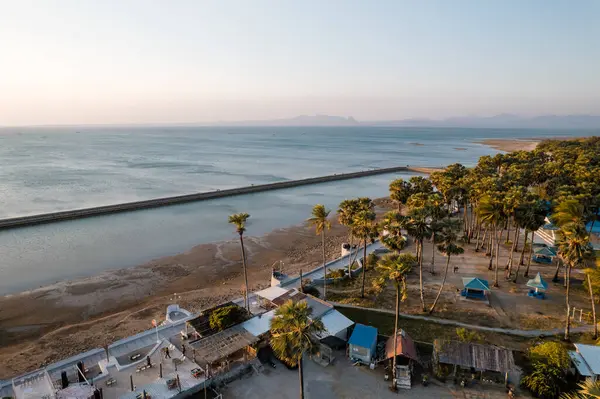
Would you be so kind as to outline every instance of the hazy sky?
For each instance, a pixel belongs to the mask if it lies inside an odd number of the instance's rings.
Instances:
[[[413,0],[346,0],[272,0],[159,1],[145,0],[0,0],[0,125],[38,124],[194,122],[278,118],[317,113],[351,115],[360,120],[493,114],[507,112],[525,114],[558,113],[600,113],[600,0]]]

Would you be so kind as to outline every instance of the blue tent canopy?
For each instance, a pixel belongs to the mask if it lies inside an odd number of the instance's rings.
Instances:
[[[546,282],[543,279],[539,272],[538,272],[534,279],[530,279],[527,284],[527,286],[533,288],[537,290],[547,290],[548,286]]]
[[[490,291],[489,284],[487,280],[485,280],[477,278],[463,278],[463,284],[465,289],[471,290],[486,291]]]

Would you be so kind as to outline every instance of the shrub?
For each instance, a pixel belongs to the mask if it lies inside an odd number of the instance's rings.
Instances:
[[[318,298],[319,296],[320,298],[320,294],[319,290],[315,287],[311,285],[312,286],[304,286],[302,289],[305,294],[311,295]]]
[[[537,397],[550,398],[556,398],[566,385],[566,374],[570,365],[570,358],[564,346],[557,342],[546,342],[530,348],[527,356],[530,363],[528,372],[521,380],[522,385],[528,389]]]
[[[209,317],[209,323],[211,328],[216,330],[221,331],[241,322],[246,319],[246,315],[245,310],[236,305],[230,305],[214,310]]]
[[[366,270],[370,270],[376,267],[377,263],[379,262],[380,258],[377,254],[373,253],[371,253],[367,255],[367,265]]]
[[[479,343],[483,342],[483,336],[477,332],[472,330],[468,330],[464,328],[456,328],[456,332],[458,340],[462,342],[468,342]]]
[[[328,278],[341,278],[345,276],[345,270],[343,269],[336,269],[328,272],[325,277]]]

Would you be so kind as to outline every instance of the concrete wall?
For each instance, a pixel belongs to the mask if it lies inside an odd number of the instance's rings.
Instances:
[[[237,188],[169,197],[111,205],[36,215],[12,218],[0,220],[0,229],[4,229],[39,224],[50,223],[65,220],[83,218],[121,212],[126,212],[138,210],[184,203],[260,192],[328,182],[398,172],[420,172],[407,166],[376,169],[349,173],[339,174],[259,185],[255,185]]]

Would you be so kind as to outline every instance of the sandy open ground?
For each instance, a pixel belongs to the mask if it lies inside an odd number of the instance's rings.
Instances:
[[[498,150],[508,152],[523,150],[524,151],[530,151],[536,148],[539,143],[542,139],[487,139],[478,142]]]

